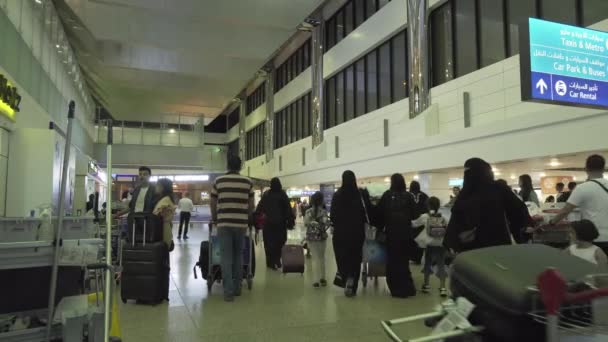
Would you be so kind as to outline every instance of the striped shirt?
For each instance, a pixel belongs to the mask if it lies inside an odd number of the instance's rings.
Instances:
[[[249,222],[249,202],[254,196],[252,181],[248,178],[235,173],[230,173],[216,178],[211,193],[211,197],[217,200],[217,224],[218,228],[226,227],[243,228],[248,228]]]

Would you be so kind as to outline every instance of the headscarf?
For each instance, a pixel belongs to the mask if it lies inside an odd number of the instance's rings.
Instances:
[[[356,177],[353,171],[347,170],[342,175],[342,183],[341,190],[344,192],[357,192],[358,190],[357,182]]]
[[[394,192],[402,192],[406,191],[406,187],[405,180],[403,176],[403,175],[396,173],[391,176],[391,183],[390,190]]]
[[[270,191],[273,192],[278,192],[282,191],[282,185],[279,178],[275,177],[271,179],[270,186]]]
[[[410,192],[415,195],[419,194],[421,192],[421,188],[420,183],[416,181],[412,181],[410,184]]]
[[[491,184],[494,180],[494,176],[490,164],[479,158],[471,158],[465,162],[464,168],[465,168],[464,174],[463,187],[458,197],[459,199],[469,197],[483,187]]]

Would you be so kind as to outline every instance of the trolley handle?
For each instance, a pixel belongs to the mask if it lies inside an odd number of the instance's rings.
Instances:
[[[575,304],[584,302],[588,302],[598,298],[608,297],[608,288],[601,288],[603,289],[589,290],[577,293],[568,293],[566,296],[565,301],[571,304]]]

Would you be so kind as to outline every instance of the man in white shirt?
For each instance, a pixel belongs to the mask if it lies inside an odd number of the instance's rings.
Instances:
[[[560,221],[576,208],[580,209],[582,215],[582,219],[587,219],[594,223],[599,232],[599,237],[594,243],[605,251],[608,251],[608,180],[604,179],[605,159],[599,155],[591,155],[586,162],[586,170],[588,177],[588,181],[576,187],[568,199],[564,208],[549,223],[554,224]]]
[[[182,229],[185,224],[185,227],[183,237],[186,241],[188,239],[188,235],[189,224],[191,216],[191,212],[195,209],[192,201],[189,197],[189,193],[184,193],[184,197],[179,200],[178,204],[178,208],[180,212],[180,222],[178,234],[178,239],[181,239],[182,235]]]

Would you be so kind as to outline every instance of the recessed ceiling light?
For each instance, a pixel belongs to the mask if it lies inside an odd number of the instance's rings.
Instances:
[[[176,132],[175,129],[171,129],[170,128],[169,133],[174,134]]]
[[[41,4],[42,2],[42,0],[35,0],[36,3]]]
[[[387,183],[391,182],[390,181],[390,179],[391,178],[388,177],[384,178],[384,182]]]
[[[419,174],[418,176],[417,174],[413,176],[414,181],[415,180],[419,180]]]
[[[541,174],[540,172],[540,177],[546,177],[546,173],[542,172]]]
[[[511,174],[510,178],[511,180],[515,180],[517,178],[515,174]]]
[[[553,167],[557,167],[561,165],[561,163],[556,159],[552,159],[549,164],[549,166]]]

